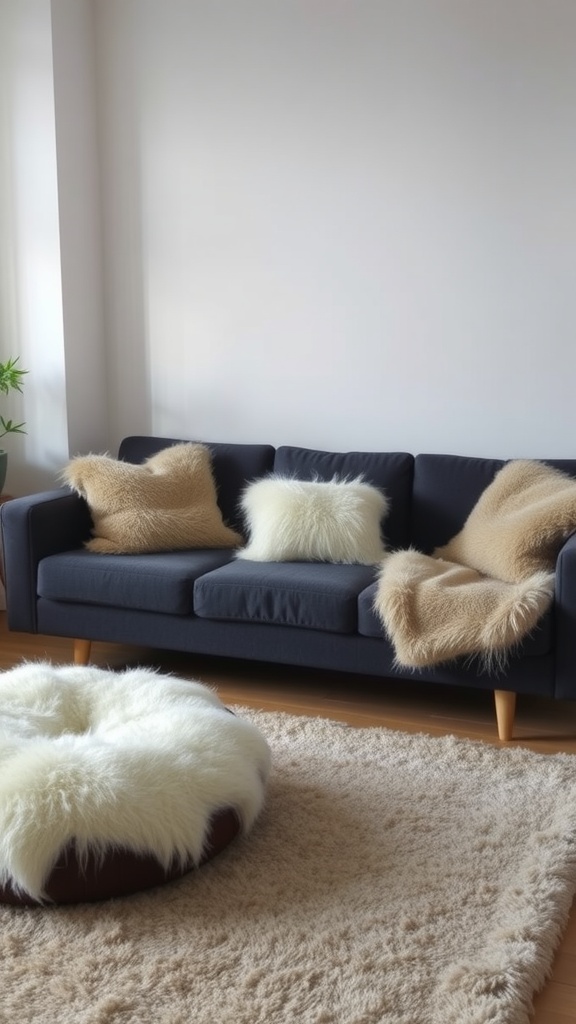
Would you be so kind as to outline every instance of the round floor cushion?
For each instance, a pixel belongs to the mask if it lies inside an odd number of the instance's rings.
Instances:
[[[30,663],[0,674],[0,901],[16,904],[93,901],[145,889],[181,875],[215,855],[241,831],[248,832],[263,805],[271,755],[265,738],[251,723],[231,713],[207,686],[140,668],[117,672],[91,667]]]

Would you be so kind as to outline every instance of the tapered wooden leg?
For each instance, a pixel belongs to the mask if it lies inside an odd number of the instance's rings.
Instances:
[[[499,739],[502,741],[508,741],[512,739],[516,704],[516,693],[510,691],[496,690],[494,692],[496,715]]]
[[[89,663],[91,648],[91,641],[83,639],[74,639],[73,656],[74,664],[85,665]]]

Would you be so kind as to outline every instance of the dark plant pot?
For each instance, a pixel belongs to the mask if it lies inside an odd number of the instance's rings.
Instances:
[[[0,450],[0,495],[3,491],[6,477],[8,460],[8,454],[5,450]]]

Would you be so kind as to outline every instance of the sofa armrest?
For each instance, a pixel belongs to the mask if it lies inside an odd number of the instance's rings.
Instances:
[[[2,505],[0,512],[3,545],[4,577],[7,599],[7,616],[10,629],[28,632],[37,632],[36,602],[37,598],[37,567],[40,560],[49,555],[81,547],[84,541],[89,538],[92,524],[90,513],[86,501],[65,487],[55,490],[10,500]]]
[[[555,654],[556,660],[554,697],[561,699],[576,699],[576,533],[571,535],[562,548],[557,559],[555,589]]]

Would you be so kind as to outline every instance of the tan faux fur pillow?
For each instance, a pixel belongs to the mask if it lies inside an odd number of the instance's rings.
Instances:
[[[445,545],[434,550],[434,557],[461,564],[503,581],[514,583],[527,579],[537,572],[553,570],[559,549],[567,538],[576,528],[576,479],[544,463],[530,460],[514,460],[505,465],[482,494],[470,514],[462,530]]]
[[[209,451],[203,444],[181,443],[162,450],[139,465],[116,460],[106,455],[79,456],[72,459],[61,475],[64,482],[86,499],[93,519],[93,538],[84,545],[91,551],[103,553],[129,553],[196,548],[233,548],[242,542],[241,536],[225,525],[217,501]]]

